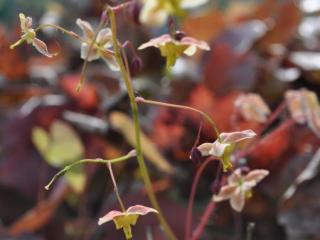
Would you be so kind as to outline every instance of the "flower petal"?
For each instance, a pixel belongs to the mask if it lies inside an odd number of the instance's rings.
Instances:
[[[245,203],[245,195],[244,190],[243,192],[241,188],[237,188],[233,195],[231,196],[230,200],[230,204],[231,206],[235,211],[240,212],[243,210]]]
[[[228,179],[228,184],[230,185],[235,184],[239,184],[240,181],[241,183],[242,178],[243,178],[241,174],[241,170],[242,169],[238,168],[236,170],[232,172],[232,174],[228,177],[227,181]]]
[[[98,33],[97,37],[96,42],[100,45],[106,48],[110,48],[112,45],[112,34],[110,28],[104,28]]]
[[[37,51],[46,56],[50,58],[54,56],[54,54],[50,54],[48,51],[47,46],[44,42],[37,38],[34,38],[32,42],[32,44],[36,49]]]
[[[205,156],[209,156],[210,154],[211,148],[212,150],[213,144],[211,143],[204,143],[200,145],[196,148],[201,152],[201,155],[205,157]]]
[[[81,56],[80,56],[84,61],[87,57],[88,56],[88,60],[89,62],[97,59],[100,57],[96,49],[93,46],[90,52],[90,55],[89,52],[90,46],[86,43],[82,43],[81,46]],[[87,55],[89,54],[89,56]]]
[[[248,173],[244,178],[245,183],[246,182],[250,182],[252,181],[256,183],[258,183],[259,182],[269,174],[269,171],[268,170],[260,169],[255,169],[257,170],[253,170]]]
[[[147,26],[154,27],[158,27],[162,25],[166,22],[167,19],[169,14],[167,10],[161,7],[159,3],[161,1],[157,0],[148,0],[144,4],[139,16],[139,19],[141,23]]]
[[[159,212],[155,209],[148,207],[146,207],[142,205],[135,205],[130,207],[125,211],[128,213],[132,214],[145,215],[152,212],[154,213],[158,213]]]
[[[224,154],[227,147],[231,146],[231,144],[227,143],[220,143],[217,139],[212,145],[212,147],[209,153],[211,155],[218,157],[222,157]]]
[[[204,41],[201,41],[191,37],[184,37],[178,42],[182,45],[189,45],[194,46],[200,49],[208,51],[210,50],[210,46]]]
[[[99,217],[98,225],[101,225],[112,220],[117,217],[122,216],[126,215],[125,214],[125,213],[119,211],[113,210],[107,213],[107,214],[100,218]]]
[[[19,14],[20,24],[21,30],[24,34],[25,33],[32,27],[32,18],[30,17],[24,17],[26,16],[22,13]]]
[[[79,18],[76,21],[76,23],[81,29],[83,33],[85,38],[89,39],[93,39],[94,37],[94,32],[92,27],[90,23],[86,21],[84,21]]]
[[[155,38],[154,38],[143,44],[137,49],[141,50],[150,47],[154,47],[158,48],[162,45],[164,45],[169,42],[173,42],[174,41],[169,34],[165,34],[159,37]]]
[[[235,185],[225,185],[227,186],[223,186],[220,191],[217,195],[214,195],[212,200],[216,202],[218,202],[228,199],[232,198],[231,197],[235,192],[237,188],[237,186]]]
[[[190,45],[184,52],[184,54],[188,55],[186,56],[191,56],[195,54],[197,49],[196,46],[192,45]]]
[[[105,52],[100,51],[101,56],[104,61],[105,61],[109,68],[113,71],[120,71],[120,68],[114,56],[113,56],[106,51],[103,51]]]
[[[247,130],[235,132],[231,132],[227,133],[224,132],[220,134],[220,141],[223,143],[234,143],[247,139],[252,138],[256,136],[256,134],[253,130],[249,129]]]
[[[248,121],[253,121],[261,123],[265,122],[267,119],[267,117],[270,113],[271,112],[268,106],[264,101],[260,95],[252,93],[247,93],[249,94],[243,94],[238,97],[235,102],[235,106],[239,111],[243,118]]]

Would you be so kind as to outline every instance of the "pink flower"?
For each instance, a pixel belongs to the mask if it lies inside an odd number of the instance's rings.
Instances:
[[[112,34],[110,28],[104,28],[100,30],[96,38],[96,40],[92,47],[90,54],[89,52],[90,46],[94,40],[95,33],[90,23],[86,21],[80,20],[82,19],[77,19],[76,23],[81,29],[83,33],[84,42],[82,42],[81,49],[81,58],[85,60],[88,55],[88,60],[89,62],[100,58],[104,60],[111,70],[115,71],[119,71],[119,67],[115,59],[114,55],[110,49],[112,46]]]
[[[267,119],[267,118],[271,111],[270,110],[268,106],[261,97],[260,95],[252,93],[247,93],[249,94],[243,94],[238,97],[235,102],[235,105],[238,110],[243,118],[248,121],[253,121],[261,123],[264,123]]]
[[[318,100],[317,96],[314,92],[304,89],[298,90],[290,90],[286,92],[285,96],[286,100],[290,113],[292,117],[297,123],[302,124],[306,123],[313,132],[319,137],[320,135],[320,109]]]
[[[269,171],[261,169],[252,170],[248,174],[244,175],[241,174],[241,169],[237,169],[228,177],[228,181],[227,185],[223,186],[218,194],[213,196],[213,201],[218,202],[230,199],[230,204],[233,209],[238,212],[242,211],[244,207],[246,198],[250,198],[252,194],[251,189],[254,187],[263,179],[269,174]]]
[[[243,131],[226,133],[224,132],[220,134],[218,139],[215,142],[211,143],[204,143],[200,145],[196,148],[200,151],[202,156],[212,156],[220,158],[222,161],[224,170],[226,171],[228,169],[232,167],[231,159],[231,155],[234,149],[236,143],[237,143],[246,139],[252,138],[256,136],[255,132],[249,129],[250,130],[245,130]]]
[[[131,227],[135,225],[139,216],[141,215],[145,215],[149,213],[158,213],[158,211],[152,208],[147,207],[140,205],[135,205],[130,207],[124,212],[113,210],[109,212],[104,216],[99,219],[98,224],[99,225],[101,225],[112,220],[113,220],[117,230],[122,228],[126,237],[126,239],[130,239],[132,238],[132,234]]]
[[[175,38],[168,34],[165,34],[157,38],[152,39],[149,41],[141,45],[138,49],[141,50],[150,47],[155,47],[160,49],[161,55],[167,59],[167,68],[170,69],[175,63],[177,58],[184,54],[191,56],[195,54],[198,48],[204,50],[209,51],[210,49],[209,45],[205,41],[200,41],[190,37],[184,36],[184,34],[180,32],[176,32]]]
[[[37,38],[36,37],[36,32],[32,27],[32,19],[31,17],[27,17],[22,13],[20,13],[19,16],[20,22],[20,26],[22,34],[21,38],[15,43],[10,46],[10,49],[14,49],[17,46],[24,42],[28,42],[26,43],[31,44],[36,48],[37,51],[46,56],[50,58],[54,56],[56,54],[52,54],[48,52],[47,46],[44,42]]]

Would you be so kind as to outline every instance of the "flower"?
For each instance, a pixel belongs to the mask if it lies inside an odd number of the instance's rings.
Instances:
[[[26,43],[31,44],[36,48],[37,51],[46,56],[50,58],[57,54],[52,54],[48,52],[47,45],[41,40],[37,38],[36,37],[36,32],[32,27],[32,19],[31,17],[27,17],[22,13],[20,13],[19,16],[20,22],[20,26],[22,34],[21,38],[15,43],[10,46],[10,49],[14,49],[17,46],[24,42],[28,42]]]
[[[170,15],[175,15],[180,16],[184,15],[183,9],[193,8],[201,5],[207,2],[209,0],[140,0],[143,5],[139,17],[140,22],[145,25],[152,27],[157,27],[162,26]]]
[[[130,239],[132,238],[132,234],[131,227],[135,225],[139,216],[141,215],[145,215],[152,212],[154,213],[158,213],[158,211],[152,208],[147,207],[140,205],[135,205],[130,207],[124,212],[113,210],[109,212],[104,216],[99,219],[98,224],[99,225],[101,225],[112,220],[113,220],[117,230],[122,228],[124,232],[126,239]]]
[[[154,47],[159,48],[162,56],[166,57],[167,61],[166,65],[169,70],[175,63],[177,58],[184,54],[191,56],[195,54],[197,48],[208,51],[211,50],[209,46],[206,42],[197,40],[193,38],[185,36],[182,32],[177,31],[175,34],[175,38],[168,34],[165,34],[159,37],[153,39],[141,45],[138,49],[141,50],[150,47]]]
[[[285,93],[285,96],[289,111],[292,117],[297,123],[302,124],[306,123],[313,132],[320,138],[320,109],[318,100],[317,95],[313,92],[306,89],[301,89],[299,90],[290,90]]]
[[[244,207],[246,198],[250,198],[252,195],[251,189],[254,187],[263,179],[269,174],[269,171],[261,169],[252,170],[244,176],[241,173],[241,169],[237,169],[228,177],[228,181],[227,185],[223,186],[218,194],[213,196],[212,200],[216,202],[224,201],[225,200],[230,199],[230,204],[233,209],[238,212],[242,211]]]
[[[110,28],[104,28],[100,30],[96,38],[96,40],[92,47],[91,51],[89,52],[90,46],[94,40],[95,34],[91,25],[89,22],[81,20],[82,19],[77,19],[76,23],[81,29],[83,33],[84,42],[82,42],[81,49],[81,58],[85,60],[86,58],[89,62],[101,58],[104,60],[111,70],[115,71],[119,71],[119,67],[116,61],[113,52],[108,49],[112,47],[112,34]]]
[[[204,143],[200,145],[197,147],[203,157],[206,156],[212,156],[220,158],[222,161],[224,171],[232,167],[231,159],[231,155],[234,149],[236,143],[246,139],[252,138],[256,136],[255,132],[249,129],[250,130],[246,130],[237,132],[224,133],[226,132],[221,133],[216,141],[212,143]]]
[[[236,108],[237,108],[244,119],[248,121],[253,121],[257,122],[262,123],[266,122],[267,118],[267,117],[270,113],[271,112],[268,106],[261,97],[260,95],[252,93],[247,93],[249,94],[242,94],[236,99],[235,104]]]

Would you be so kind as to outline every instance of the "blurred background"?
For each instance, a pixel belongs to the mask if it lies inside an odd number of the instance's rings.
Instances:
[[[209,42],[211,51],[201,52],[190,58],[180,58],[170,73],[165,71],[165,62],[157,49],[151,48],[135,53],[127,51],[136,94],[150,99],[191,106],[209,113],[221,131],[237,131],[250,128],[260,133],[254,146],[247,149],[241,160],[251,168],[264,168],[270,170],[270,174],[254,191],[241,215],[233,213],[228,202],[219,203],[200,239],[246,239],[248,224],[253,222],[252,239],[267,240],[320,240],[320,191],[318,137],[306,125],[294,123],[285,105],[286,90],[305,88],[320,93],[320,0],[241,0],[212,0],[189,12],[187,17],[176,19],[176,27],[188,35]],[[113,223],[97,226],[98,218],[118,207],[107,169],[103,166],[89,164],[75,169],[60,179],[47,192],[44,187],[57,171],[66,165],[83,158],[114,158],[125,154],[133,148],[133,125],[128,97],[119,73],[109,70],[103,61],[92,61],[87,68],[85,85],[79,94],[75,90],[80,79],[83,61],[80,57],[80,43],[52,28],[41,31],[38,37],[47,43],[50,52],[58,52],[57,57],[49,58],[41,55],[30,45],[24,44],[11,51],[8,46],[21,37],[18,13],[33,17],[33,27],[46,23],[57,24],[82,35],[76,23],[77,18],[89,21],[96,29],[105,3],[116,4],[121,1],[87,0],[0,0],[0,239],[52,240],[71,239],[124,239],[122,231],[115,231]],[[164,213],[178,238],[183,239],[187,205],[193,179],[202,159],[195,161],[189,158],[192,147],[203,142],[214,142],[214,135],[210,127],[196,114],[181,110],[141,105],[139,110],[144,136],[143,145],[154,188]],[[149,206],[136,158],[113,166],[119,189],[126,206],[141,204]],[[120,12],[117,17],[120,41],[130,40],[135,48],[152,38],[168,31],[168,26],[149,28],[139,23],[138,17],[141,1]],[[270,108],[272,121],[267,123],[251,121],[240,116],[234,102],[242,93],[258,93]],[[199,222],[200,217],[217,188],[213,183],[218,169],[218,161],[208,166],[200,180],[195,201],[193,221],[195,227]],[[134,239],[166,239],[154,215],[140,218],[133,230]],[[41,151],[43,144],[50,148],[49,152]]]

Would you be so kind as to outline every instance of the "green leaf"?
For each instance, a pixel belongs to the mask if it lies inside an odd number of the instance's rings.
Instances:
[[[50,133],[52,140],[50,147],[48,151],[45,156],[49,164],[56,167],[62,167],[66,165],[71,163],[76,160],[82,158],[84,153],[84,149],[81,141],[79,137],[73,129],[68,125],[60,121],[55,121],[51,126]]]
[[[50,143],[50,138],[45,130],[39,127],[34,127],[32,130],[32,137],[31,135],[32,141],[33,143],[39,152],[44,156],[45,156],[47,151],[48,151]]]

